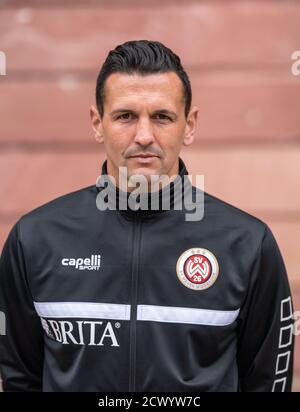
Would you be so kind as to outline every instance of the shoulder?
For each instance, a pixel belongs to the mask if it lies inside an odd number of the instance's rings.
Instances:
[[[31,230],[36,228],[46,222],[51,222],[64,221],[64,219],[68,219],[73,216],[74,217],[81,215],[94,205],[95,208],[95,201],[97,193],[97,189],[95,185],[91,185],[63,195],[52,200],[33,209],[20,217],[17,223],[21,229],[26,230],[26,229]]]
[[[261,240],[270,230],[268,226],[264,221],[248,212],[236,206],[206,192],[204,192],[204,218],[224,228],[224,230],[233,231],[241,233],[249,233],[254,237]]]

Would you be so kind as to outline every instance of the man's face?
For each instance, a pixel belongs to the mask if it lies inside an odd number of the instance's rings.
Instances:
[[[104,144],[107,157],[107,172],[115,178],[118,184],[119,166],[127,167],[128,178],[135,174],[142,174],[150,181],[150,175],[165,175],[172,176],[178,173],[178,157],[183,144],[188,145],[193,142],[198,110],[195,106],[186,120],[184,111],[185,107],[182,82],[175,72],[169,72],[143,76],[135,74],[114,73],[107,78],[105,86],[104,114],[102,120],[94,106],[91,107],[91,119],[97,141]]]

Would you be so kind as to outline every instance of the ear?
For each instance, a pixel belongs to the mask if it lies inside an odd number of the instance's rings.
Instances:
[[[90,113],[92,128],[94,132],[96,141],[100,143],[103,143],[104,139],[103,139],[102,120],[99,114],[97,109],[92,105],[90,108]]]
[[[190,111],[187,118],[183,143],[184,146],[188,146],[192,144],[194,140],[196,130],[197,120],[199,109],[198,107],[194,106]]]

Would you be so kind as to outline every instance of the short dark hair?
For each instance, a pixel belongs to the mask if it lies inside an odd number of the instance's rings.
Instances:
[[[175,72],[181,80],[183,85],[183,93],[185,104],[185,116],[187,117],[191,106],[192,94],[190,81],[188,76],[181,64],[180,58],[170,49],[158,41],[138,40],[133,41],[129,41],[117,46],[115,49],[110,51],[97,77],[96,90],[96,102],[99,113],[102,119],[104,112],[104,88],[106,79],[113,73],[119,72],[129,74],[138,74],[143,75],[168,72]]]

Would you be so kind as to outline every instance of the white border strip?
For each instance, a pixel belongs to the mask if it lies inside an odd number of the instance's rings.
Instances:
[[[239,309],[232,311],[211,310],[203,309],[179,307],[156,306],[148,305],[138,305],[137,310],[137,320],[146,321],[166,322],[204,325],[213,326],[225,326],[234,322],[239,314]]]
[[[34,302],[35,309],[40,317],[53,318],[84,318],[129,320],[130,318],[130,305],[121,304],[101,303],[79,302]]]
[[[239,309],[232,311],[211,310],[205,309],[178,307],[174,307],[151,305],[137,305],[137,320],[144,321],[150,321],[176,323],[193,324],[213,326],[225,326],[230,324],[235,321],[239,313]],[[126,320],[130,320],[130,316],[131,306],[123,304],[99,303],[81,302],[34,302],[35,309],[40,317],[51,318],[84,318],[103,319]]]

